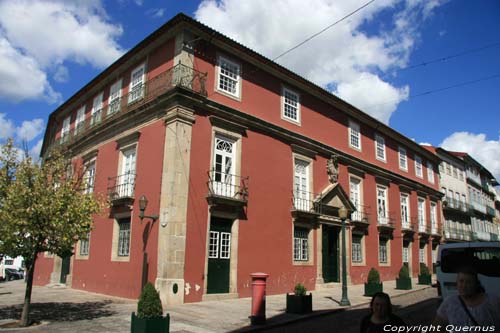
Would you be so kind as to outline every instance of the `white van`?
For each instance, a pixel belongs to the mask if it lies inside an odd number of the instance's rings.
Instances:
[[[477,271],[481,285],[485,288],[486,292],[500,296],[500,242],[469,242],[444,244],[440,245],[436,265],[436,273],[438,284],[438,293],[444,298],[458,293],[456,285],[457,271],[462,265],[472,265]]]

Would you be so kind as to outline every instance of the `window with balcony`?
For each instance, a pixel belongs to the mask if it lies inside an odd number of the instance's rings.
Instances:
[[[282,117],[287,120],[294,121],[292,122],[300,123],[300,97],[298,93],[296,93],[289,89],[283,87],[282,92]]]
[[[362,240],[362,236],[360,235],[352,235],[352,254],[351,258],[353,263],[362,263],[363,261]]]
[[[63,124],[61,132],[61,142],[65,142],[69,136],[70,130],[71,117],[69,116],[63,120]]]
[[[235,194],[235,150],[235,141],[227,137],[216,135],[214,141],[213,172],[213,190],[216,195],[231,197]]]
[[[356,177],[350,176],[349,180],[350,184],[350,199],[356,208],[356,211],[351,214],[351,219],[355,221],[360,221],[364,218],[363,213],[364,213],[362,207],[362,200],[361,193],[362,195],[361,186],[361,179],[360,179]]]
[[[350,147],[355,148],[353,149],[361,150],[361,137],[360,128],[359,124],[356,123],[352,121],[349,121],[349,143]]]
[[[419,227],[419,231],[424,232],[426,231],[426,222],[425,203],[425,199],[421,198],[419,198],[418,201],[418,217]]]
[[[430,183],[434,184],[434,172],[432,163],[428,162],[427,165],[427,178]]]
[[[417,177],[422,178],[423,178],[423,171],[422,160],[420,156],[415,155],[415,173]]]
[[[217,90],[224,93],[228,94],[233,97],[240,98],[240,93],[241,81],[240,72],[241,70],[240,65],[224,57],[220,56],[218,57],[217,76]]]
[[[90,126],[95,125],[101,122],[102,117],[103,101],[103,94],[101,93],[94,98],[93,102],[93,106],[91,112]]]
[[[295,158],[294,161],[294,166],[295,170],[294,175],[294,204],[296,209],[304,211],[309,211],[311,207],[311,196],[309,186],[309,172],[310,162],[301,159]]]
[[[129,104],[140,100],[144,97],[145,87],[145,64],[143,64],[133,70],[131,74],[131,78],[129,88],[129,93],[128,102]]]
[[[309,230],[305,228],[295,227],[294,230],[294,261],[308,261],[309,259],[308,238],[309,234]]]
[[[85,167],[84,184],[85,184],[84,191],[87,194],[94,193],[95,176],[96,169],[95,160],[88,162]]]
[[[430,219],[432,231],[433,235],[437,233],[437,207],[436,203],[432,202],[431,201],[430,208]]]
[[[76,117],[74,133],[76,135],[83,132],[85,119],[85,106],[82,106],[77,112],[77,117]]]
[[[382,186],[377,186],[377,211],[378,223],[382,225],[389,224],[388,213],[387,192],[387,188]]]
[[[376,136],[375,134],[375,149],[376,157],[377,159],[385,162],[386,161],[386,157],[385,140],[383,137],[377,134]]]
[[[409,195],[405,193],[401,193],[400,195],[401,205],[401,215],[402,227],[407,229],[410,228],[410,212],[409,199]]]
[[[407,153],[405,148],[401,147],[398,148],[399,162],[399,168],[405,171],[408,171]]]
[[[120,152],[121,156],[120,157],[121,161],[118,175],[115,182],[115,188],[113,189],[115,198],[117,199],[124,198],[134,198],[134,192],[136,172],[136,146],[134,145],[123,148]]]
[[[121,79],[116,82],[110,87],[110,94],[108,100],[108,108],[107,115],[109,116],[116,113],[120,111],[120,107],[122,88],[122,81]]]

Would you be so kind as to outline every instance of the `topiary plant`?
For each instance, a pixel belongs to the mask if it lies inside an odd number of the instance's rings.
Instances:
[[[403,265],[399,271],[399,278],[401,279],[405,279],[409,278],[409,270],[407,266],[405,265]]]
[[[144,287],[142,291],[138,302],[137,313],[137,317],[143,319],[147,319],[158,318],[162,317],[163,311],[161,301],[158,292],[152,284],[148,282]]]
[[[304,285],[303,285],[300,283],[296,284],[296,285],[294,289],[294,294],[297,296],[305,296],[307,291],[307,290]]]
[[[420,263],[420,274],[423,275],[430,275],[430,273],[429,269],[425,263]]]
[[[381,283],[380,282],[380,276],[378,272],[375,268],[371,268],[371,269],[369,272],[367,280],[368,283],[377,284]]]

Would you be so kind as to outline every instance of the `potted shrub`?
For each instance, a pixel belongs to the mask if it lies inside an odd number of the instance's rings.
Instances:
[[[375,268],[371,268],[368,275],[367,281],[364,285],[365,296],[373,296],[375,293],[384,291],[383,290],[383,285],[381,281],[380,280],[380,276],[378,272]]]
[[[431,285],[431,275],[427,266],[425,263],[420,263],[420,273],[418,276],[418,284],[429,285]]]
[[[289,313],[301,314],[308,313],[312,312],[312,293],[307,294],[307,290],[300,282],[295,286],[293,295],[287,293],[286,298],[286,312]]]
[[[396,278],[396,289],[407,290],[413,289],[412,288],[412,283],[411,279],[409,275],[409,270],[407,266],[403,265],[400,270],[399,273],[398,278]]]
[[[169,332],[169,326],[170,320],[169,313],[162,317],[163,311],[161,301],[158,292],[152,284],[148,282],[144,287],[142,291],[138,302],[137,315],[133,311],[131,318],[131,333],[138,333]]]

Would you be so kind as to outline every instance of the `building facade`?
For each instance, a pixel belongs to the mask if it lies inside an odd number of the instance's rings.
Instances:
[[[268,272],[267,293],[272,294],[290,292],[299,281],[310,290],[337,286],[341,275],[341,241],[339,209],[344,207],[353,212],[347,220],[347,273],[351,284],[364,283],[372,266],[379,270],[382,280],[394,280],[401,266],[406,263],[414,277],[418,274],[421,262],[431,265],[436,247],[441,238],[441,196],[438,173],[439,157],[401,134],[308,81],[245,47],[180,13],[105,70],[50,115],[41,154],[60,144],[71,152],[76,164],[85,166],[86,191],[107,194],[112,206],[94,219],[94,227],[87,239],[77,242],[73,256],[66,258],[40,256],[35,274],[35,283],[64,282],[74,288],[136,299],[146,281],[154,282],[164,303],[171,304],[251,295],[251,273]],[[144,195],[148,200],[145,215],[159,215],[158,220],[139,218],[139,200]]]

